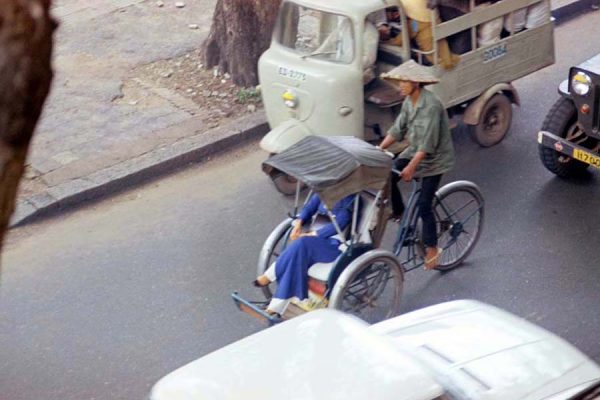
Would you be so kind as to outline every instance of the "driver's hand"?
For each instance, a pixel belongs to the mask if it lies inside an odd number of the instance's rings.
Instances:
[[[402,170],[401,175],[402,180],[406,182],[410,182],[413,178],[415,173],[415,168],[413,168],[409,166],[407,166]]]
[[[302,232],[302,221],[299,219],[297,219],[293,221],[293,226],[292,230],[290,234],[290,238],[291,240],[295,240],[299,238],[301,236]]]

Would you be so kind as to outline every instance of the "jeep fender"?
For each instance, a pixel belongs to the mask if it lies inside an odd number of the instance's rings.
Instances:
[[[498,83],[489,88],[467,107],[463,116],[463,123],[470,125],[476,125],[480,122],[481,113],[487,101],[497,93],[502,93],[507,96],[512,103],[518,106],[520,105],[519,95],[511,83]]]
[[[299,121],[293,119],[289,119],[280,124],[265,135],[260,142],[260,147],[264,150],[271,154],[276,154],[281,152],[306,137],[312,134],[310,130],[303,124]]]
[[[571,99],[572,98],[570,94],[569,87],[569,80],[566,80],[562,81],[558,88],[558,93],[563,97]]]

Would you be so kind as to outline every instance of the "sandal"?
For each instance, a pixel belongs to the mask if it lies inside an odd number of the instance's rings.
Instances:
[[[443,249],[438,247],[437,249],[436,247],[436,254],[430,258],[428,260],[427,257],[424,261],[424,269],[427,270],[432,270],[436,268],[439,264],[439,258],[443,251]]]
[[[272,317],[281,318],[281,314],[278,313],[278,312],[271,310],[267,308],[266,310],[265,308],[265,313]]]

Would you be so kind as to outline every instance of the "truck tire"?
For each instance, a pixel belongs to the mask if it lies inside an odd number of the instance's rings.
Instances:
[[[547,115],[542,125],[542,130],[547,131],[567,140],[573,139],[583,134],[577,126],[577,110],[572,100],[561,96],[553,105]],[[538,144],[539,155],[543,164],[549,171],[562,178],[567,178],[579,175],[587,169],[589,165],[562,154],[551,148]]]
[[[272,181],[277,190],[282,194],[286,196],[290,196],[295,194],[297,187],[297,180],[291,176],[279,171],[278,171],[270,175]]]
[[[486,102],[481,112],[479,123],[472,127],[472,134],[475,141],[483,147],[490,147],[502,141],[511,126],[512,116],[512,106],[511,102],[505,94],[497,93]]]

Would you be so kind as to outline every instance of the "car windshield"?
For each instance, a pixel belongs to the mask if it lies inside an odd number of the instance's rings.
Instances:
[[[278,24],[277,41],[284,46],[301,54],[305,58],[312,57],[339,63],[351,63],[354,56],[354,42],[352,24],[350,19],[346,17],[300,6],[292,2],[286,2],[281,9]]]

